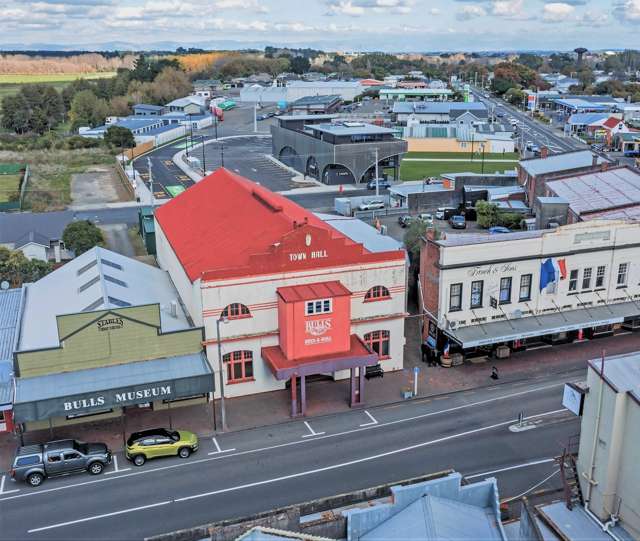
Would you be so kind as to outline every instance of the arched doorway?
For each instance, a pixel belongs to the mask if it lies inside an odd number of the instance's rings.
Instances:
[[[311,177],[318,179],[319,173],[319,167],[316,159],[312,156],[310,156],[307,161],[306,170],[306,174]]]
[[[355,178],[352,172],[345,166],[338,164],[330,164],[324,167],[321,181],[326,184],[332,185],[345,184],[355,184]]]
[[[278,158],[281,162],[288,166],[293,168],[300,172],[304,171],[301,157],[298,154],[293,148],[289,146],[285,146],[280,150]]]

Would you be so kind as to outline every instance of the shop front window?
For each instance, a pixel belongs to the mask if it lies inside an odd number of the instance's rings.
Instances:
[[[252,351],[244,350],[236,351],[223,355],[223,360],[227,367],[227,383],[234,383],[253,380],[253,356]]]
[[[379,330],[377,331],[373,331],[364,335],[364,341],[371,350],[377,353],[380,359],[385,359],[390,357],[390,332],[386,330]]]

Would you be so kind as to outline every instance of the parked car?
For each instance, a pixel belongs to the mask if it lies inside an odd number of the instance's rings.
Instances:
[[[526,150],[531,151],[534,145],[533,141],[527,141],[525,145]]]
[[[433,225],[433,215],[429,213],[421,213],[415,216],[407,215],[403,215],[398,218],[398,222],[401,227],[407,227],[416,219],[423,221],[427,226]]]
[[[104,443],[86,443],[75,440],[60,440],[46,443],[18,447],[10,473],[11,479],[15,481],[24,481],[34,487],[41,485],[45,478],[72,473],[87,471],[94,475],[99,475],[112,460],[112,453]]]
[[[272,118],[276,116],[276,112],[270,112],[266,114],[267,118]]]
[[[168,430],[164,428],[159,428],[133,433],[127,440],[126,455],[127,459],[132,460],[136,466],[142,466],[148,459],[169,456],[178,456],[181,458],[188,458],[192,452],[197,451],[199,446],[198,438],[194,433],[180,430]]]
[[[270,117],[266,114],[261,114],[256,117],[257,121],[263,121]]]
[[[454,229],[466,229],[466,220],[464,216],[460,215],[454,215],[450,217],[448,221],[450,226]]]
[[[488,229],[489,234],[500,234],[509,233],[512,231],[508,228],[503,226],[493,226]]]
[[[391,187],[391,183],[388,180],[380,178],[379,180],[378,178],[378,183],[379,189],[387,189]],[[373,179],[369,181],[367,185],[367,189],[371,190],[375,190],[376,188],[376,181],[377,180]]]
[[[384,209],[385,205],[384,201],[380,200],[372,200],[368,201],[363,201],[357,208],[362,211],[371,210]]]

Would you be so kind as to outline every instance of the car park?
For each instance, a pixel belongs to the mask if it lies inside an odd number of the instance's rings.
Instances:
[[[447,220],[447,219],[457,213],[457,209],[452,207],[441,207],[436,209],[435,218],[439,220]]]
[[[380,178],[377,183],[379,189],[387,189],[391,187],[391,183],[388,180]],[[376,181],[377,180],[373,179],[369,181],[367,185],[367,189],[371,190],[375,190],[376,188]]]
[[[380,200],[372,200],[368,201],[363,201],[357,208],[362,211],[373,210],[384,209],[385,205],[384,201]]]
[[[88,472],[94,475],[99,475],[112,460],[112,453],[104,443],[86,443],[71,439],[67,440],[52,441],[47,443],[22,446],[18,448],[10,472],[11,479],[15,481],[23,481],[34,487],[40,486],[46,478],[81,472]]]
[[[454,229],[465,229],[466,227],[466,220],[464,216],[460,215],[454,215],[450,217],[448,221],[450,226]]]
[[[127,459],[131,460],[136,466],[141,466],[149,459],[170,456],[177,456],[181,458],[188,458],[192,452],[197,451],[199,446],[198,437],[192,432],[180,430],[170,430],[163,428],[158,428],[132,433],[127,440],[126,455]]]
[[[414,220],[418,219],[424,222],[428,226],[433,226],[433,215],[429,213],[421,213],[414,216],[410,215],[403,215],[398,218],[398,222],[401,227],[408,227]]]

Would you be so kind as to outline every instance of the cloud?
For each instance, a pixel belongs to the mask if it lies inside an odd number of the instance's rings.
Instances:
[[[239,9],[248,10],[260,13],[266,13],[269,11],[266,6],[260,3],[259,0],[217,0],[213,2],[213,6],[218,9]]]
[[[597,12],[586,10],[582,16],[578,17],[577,22],[577,26],[588,27],[603,27],[607,26],[611,23],[608,13]]]
[[[613,15],[620,21],[624,23],[640,23],[640,0],[624,0],[615,3],[612,10]]]
[[[429,11],[430,14],[434,16],[440,15],[441,14],[441,10],[438,8],[431,8]]]
[[[327,15],[337,15],[360,16],[364,15],[368,12],[381,13],[389,13],[406,14],[411,12],[416,0],[326,0],[328,7],[328,11]]]
[[[465,21],[481,17],[488,15],[486,11],[482,6],[475,4],[470,5],[466,5],[456,12],[456,19],[461,21]]]
[[[492,13],[493,15],[512,20],[524,20],[532,18],[532,17],[526,14],[524,10],[524,0],[497,0],[493,2]]]
[[[546,4],[543,9],[543,15],[542,19],[543,21],[552,23],[565,22],[575,13],[575,7],[565,2],[555,2]]]

